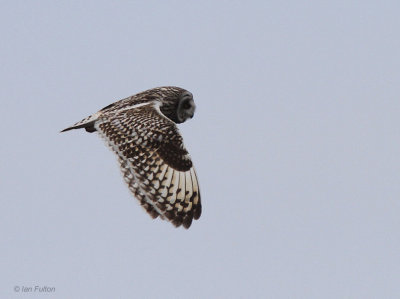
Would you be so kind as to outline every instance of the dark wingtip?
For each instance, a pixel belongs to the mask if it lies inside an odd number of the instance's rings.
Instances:
[[[200,202],[194,209],[194,219],[197,220],[200,218],[202,211],[202,207]]]
[[[191,211],[184,217],[183,222],[183,226],[185,229],[189,229],[190,225],[191,226],[193,219],[193,211]]]

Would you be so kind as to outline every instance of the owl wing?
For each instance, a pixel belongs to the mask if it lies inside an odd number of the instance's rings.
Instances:
[[[178,227],[182,225],[186,228],[190,227],[193,219],[198,219],[201,214],[201,205],[199,187],[195,170],[189,155],[184,147],[182,138],[175,124],[161,113],[157,107],[151,104],[134,108],[123,110],[108,116],[104,115],[95,123],[95,127],[100,136],[104,139],[109,147],[117,154],[123,176],[130,190],[149,214],[154,218],[159,217],[168,220]]]

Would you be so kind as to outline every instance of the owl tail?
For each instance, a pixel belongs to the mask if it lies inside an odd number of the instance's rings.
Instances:
[[[74,129],[78,129],[85,128],[86,131],[90,133],[95,132],[96,130],[94,126],[94,124],[98,118],[98,113],[95,114],[90,116],[78,122],[71,126],[66,128],[61,131],[62,132],[68,131]]]

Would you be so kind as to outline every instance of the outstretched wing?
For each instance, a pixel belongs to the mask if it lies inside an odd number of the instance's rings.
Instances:
[[[105,115],[95,123],[95,127],[100,136],[104,139],[108,145],[118,156],[124,179],[133,195],[139,200],[141,204],[153,218],[159,217],[170,221],[176,226],[184,225],[185,229],[190,227],[193,219],[198,219],[201,214],[201,205],[199,187],[195,170],[189,155],[184,147],[182,138],[175,124],[164,116],[153,103],[135,108],[123,110],[109,116]]]

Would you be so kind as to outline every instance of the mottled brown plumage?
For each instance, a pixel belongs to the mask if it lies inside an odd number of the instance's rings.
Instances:
[[[182,225],[186,228],[190,227],[193,219],[198,219],[201,214],[201,208],[200,193],[196,173],[189,155],[183,144],[182,138],[175,123],[181,123],[194,116],[195,107],[191,93],[179,87],[161,87],[145,91],[114,103],[104,108],[63,131],[82,128],[89,132],[97,132],[105,141],[108,146],[117,154],[123,176],[130,190],[147,212],[154,218],[160,217],[171,222],[176,226]]]

